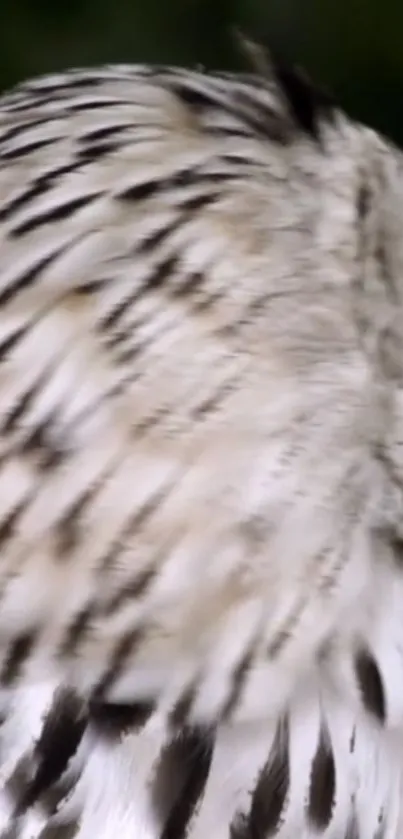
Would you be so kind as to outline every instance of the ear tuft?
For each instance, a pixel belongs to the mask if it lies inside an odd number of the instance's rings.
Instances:
[[[240,30],[235,30],[235,38],[242,53],[255,73],[276,83],[289,112],[296,125],[319,141],[321,123],[324,119],[332,120],[335,110],[335,102],[328,92],[312,83],[307,73],[301,68],[287,64],[277,55],[243,34]]]

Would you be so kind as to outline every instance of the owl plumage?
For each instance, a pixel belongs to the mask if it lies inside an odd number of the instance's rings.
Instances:
[[[0,839],[286,839],[297,836],[334,839],[399,839],[403,831],[403,578],[401,561],[403,532],[402,247],[401,243],[402,163],[400,152],[373,131],[352,121],[299,74],[274,66],[265,74],[233,75],[144,66],[118,66],[68,72],[24,83],[0,99],[0,554]]]

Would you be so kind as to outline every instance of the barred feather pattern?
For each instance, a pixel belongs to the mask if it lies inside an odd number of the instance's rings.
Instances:
[[[403,834],[403,545],[402,164],[400,152],[370,129],[356,124],[293,73],[230,76],[162,67],[118,66],[69,72],[24,83],[0,99],[0,838],[5,839],[289,839],[399,839]]]

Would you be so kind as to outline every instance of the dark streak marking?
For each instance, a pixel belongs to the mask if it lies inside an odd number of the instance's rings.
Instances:
[[[7,151],[0,152],[0,161],[13,161],[29,155],[61,140],[59,137],[51,138],[34,141],[25,145],[13,148]]]
[[[288,67],[277,59],[274,62],[274,69],[277,79],[289,105],[292,116],[296,124],[309,134],[316,140],[320,140],[320,117],[331,119],[334,111],[334,103],[329,93],[314,86],[304,72],[294,67]]]
[[[232,140],[237,138],[242,139],[250,139],[253,134],[251,128],[237,128],[230,126],[210,126],[209,129],[209,135],[219,138],[226,137],[230,137]],[[278,133],[282,141],[285,141],[284,131],[280,134],[280,129]]]
[[[52,85],[48,81],[44,87],[31,86],[29,82],[26,86],[23,83],[20,87],[30,93],[35,93],[38,91],[42,91],[46,92],[51,91],[55,93],[68,91],[72,89],[76,89],[97,87],[102,84],[102,79],[93,76],[89,77],[86,73],[85,77],[74,77],[73,74],[70,78],[66,78],[63,82],[59,82],[55,81]]]
[[[26,509],[31,500],[31,496],[28,496],[13,509],[8,514],[3,521],[0,522],[0,550],[4,548],[9,540],[14,535],[16,526],[19,518]]]
[[[230,839],[267,839],[277,834],[289,787],[289,742],[288,721],[281,721],[278,726],[275,738],[268,761],[260,774],[255,788],[252,793],[252,800],[249,815],[237,813],[230,827]]]
[[[180,217],[177,217],[167,225],[160,227],[142,240],[137,247],[136,250],[138,254],[144,254],[151,253],[168,239],[177,229],[179,229],[184,220]]]
[[[128,528],[132,534],[133,533],[147,522],[153,513],[157,511],[160,505],[164,500],[168,498],[171,491],[175,485],[175,482],[168,482],[151,496],[136,512],[128,524]]]
[[[119,322],[131,305],[137,299],[137,289],[134,293],[117,305],[106,315],[99,321],[99,329],[103,332],[105,332],[109,341],[109,333],[117,326]]]
[[[128,342],[132,339],[133,327],[130,323],[125,329],[121,327],[116,329],[112,334],[105,335],[105,342],[109,350],[116,349],[123,346],[121,345]]]
[[[168,257],[155,267],[152,273],[142,287],[141,291],[155,290],[161,287],[164,283],[175,271],[178,265],[178,259],[176,255]]]
[[[161,424],[169,415],[171,409],[168,407],[160,407],[153,413],[148,415],[141,421],[135,425],[136,437],[149,433]]]
[[[187,725],[192,706],[197,692],[197,687],[195,684],[191,684],[184,692],[180,698],[178,699],[169,715],[169,723],[174,731],[181,731]]]
[[[61,642],[59,647],[58,654],[61,657],[68,657],[75,654],[81,641],[87,636],[95,611],[94,605],[91,603],[85,606],[75,616],[66,629],[64,637]]]
[[[66,769],[70,760],[76,752],[85,730],[87,722],[83,704],[73,691],[63,689],[56,696],[52,706],[46,717],[40,737],[35,748],[35,757],[37,761],[37,767],[34,777],[21,797],[16,808],[16,815],[22,814],[37,801],[48,788],[59,780]]]
[[[82,517],[89,502],[94,499],[105,476],[106,475],[102,475],[97,482],[87,488],[64,514],[64,516],[59,520],[57,526],[59,559],[67,559],[79,542]]]
[[[237,812],[231,823],[229,830],[229,839],[266,839],[265,835],[258,833],[252,833],[251,830],[248,819],[243,813]]]
[[[235,153],[225,153],[220,155],[219,158],[225,165],[229,165],[236,168],[239,173],[240,167],[244,166],[246,170],[245,174],[248,175],[250,171],[251,166],[255,168],[260,170],[264,168],[262,164],[258,161],[254,160],[253,155],[247,156],[239,154]],[[231,176],[232,178],[232,171]]]
[[[89,721],[97,732],[105,737],[113,739],[120,736],[128,731],[136,731],[144,726],[152,714],[154,709],[154,705],[152,701],[141,701],[130,703],[111,703],[101,701],[94,697],[90,702],[89,707]]]
[[[174,298],[188,297],[194,295],[202,286],[205,282],[206,277],[205,277],[204,273],[199,271],[191,273],[185,278],[185,281],[172,287],[172,294]]]
[[[142,201],[150,198],[156,195],[160,191],[162,182],[163,181],[156,181],[146,181],[134,185],[126,189],[115,196],[116,200],[131,201]]]
[[[358,190],[357,203],[357,209],[358,215],[360,220],[364,220],[367,216],[370,210],[371,206],[371,193],[369,188],[367,184],[362,184]]]
[[[185,189],[199,184],[207,177],[201,173],[199,165],[181,170],[171,175],[165,179],[164,185],[164,189]]]
[[[383,724],[386,718],[386,705],[382,678],[376,662],[369,652],[365,650],[361,650],[357,655],[355,663],[356,671],[359,685],[364,705],[368,712],[372,714]]]
[[[119,193],[115,198],[125,200],[136,201],[148,199],[153,197],[159,193],[166,193],[170,190],[184,190],[183,198],[180,202],[181,209],[186,206],[186,201],[191,202],[197,200],[198,196],[186,196],[186,189],[192,187],[199,187],[206,184],[214,186],[218,183],[233,180],[235,176],[235,172],[203,172],[197,167],[181,170],[165,178],[139,183],[132,186]]]
[[[194,196],[181,200],[179,205],[181,209],[187,212],[193,212],[198,211],[213,204],[221,197],[219,193],[215,192],[211,192]]]
[[[270,643],[267,649],[267,656],[271,659],[278,658],[279,655],[290,640],[292,636],[291,631],[291,627],[287,626],[287,628],[283,628],[278,631]]]
[[[179,171],[167,178],[164,183],[164,191],[174,189],[187,190],[185,189],[195,187],[199,188],[208,185],[213,186],[221,182],[226,182],[234,178],[235,174],[233,171],[229,172],[218,172],[203,171],[199,166],[191,168],[185,169]],[[184,197],[186,200],[186,192]]]
[[[89,110],[99,110],[112,106],[115,108],[122,105],[132,107],[133,103],[131,101],[114,99],[112,100],[95,100],[78,103],[65,103],[66,109],[70,112],[83,112]]]
[[[0,147],[6,144],[11,140],[14,140],[29,131],[40,126],[45,125],[59,118],[58,117],[50,114],[48,116],[23,122],[9,129],[0,135]]]
[[[388,260],[388,255],[386,249],[386,242],[378,241],[375,251],[375,258],[380,267],[382,272],[382,276],[386,283],[394,282],[393,281],[391,273],[389,269]]]
[[[35,230],[43,225],[51,224],[65,220],[71,217],[80,210],[88,206],[103,196],[103,192],[99,191],[91,194],[78,197],[57,205],[47,210],[32,216],[28,219],[12,228],[9,235],[14,237],[18,237],[22,235]]]
[[[193,88],[182,82],[175,82],[170,85],[170,89],[183,104],[197,114],[207,109],[220,109],[225,107],[222,101],[213,97],[210,93]]]
[[[97,293],[110,284],[110,278],[100,278],[95,280],[83,281],[78,285],[74,289],[74,295],[78,298],[89,297]]]
[[[184,105],[192,110],[196,116],[202,115],[204,111],[213,110],[220,111],[229,115],[237,122],[239,128],[232,126],[228,129],[214,126],[208,129],[210,134],[227,133],[232,137],[236,135],[243,136],[254,136],[263,137],[275,142],[285,143],[286,138],[283,125],[275,113],[271,112],[268,107],[262,109],[257,107],[255,102],[248,97],[242,96],[242,91],[234,92],[233,102],[229,103],[227,99],[217,98],[210,93],[197,90],[182,83],[175,83],[170,86],[172,91]]]
[[[233,674],[230,690],[224,707],[222,713],[222,719],[227,720],[237,708],[247,676],[250,670],[253,659],[255,648],[253,644],[250,649],[246,650],[243,656],[239,662]]]
[[[312,765],[310,784],[308,807],[308,816],[313,826],[319,831],[325,831],[330,823],[332,816],[335,799],[335,764],[334,757],[328,732],[322,726],[316,752]]]
[[[46,811],[48,818],[54,817],[59,809],[61,804],[72,792],[78,781],[80,776],[80,772],[71,772],[69,766],[69,771],[51,786],[42,793],[41,798],[41,808]]]
[[[58,559],[65,559],[69,557],[79,543],[80,539],[80,530],[81,526],[80,519],[80,513],[79,506],[74,506],[59,522],[57,527],[58,535],[57,547]]]
[[[205,418],[216,411],[222,404],[225,398],[230,392],[234,380],[226,381],[217,388],[215,392],[198,404],[192,411],[192,418],[197,421]]]
[[[78,834],[79,826],[76,822],[72,822],[64,823],[59,820],[55,820],[54,824],[50,823],[44,828],[38,836],[38,839],[76,839]]]
[[[223,296],[223,291],[218,291],[197,300],[193,304],[193,312],[197,314],[203,314],[213,307]]]
[[[31,407],[34,400],[43,385],[43,377],[41,376],[38,380],[21,395],[13,407],[8,413],[3,424],[2,433],[8,434],[15,430],[19,422]]]
[[[0,362],[4,360],[13,349],[15,349],[19,342],[27,335],[33,324],[29,322],[29,324],[17,330],[6,338],[0,343]],[[2,305],[0,300],[0,306]],[[0,296],[1,299],[1,293]]]
[[[386,833],[387,824],[387,820],[385,815],[385,811],[382,805],[378,814],[378,820],[377,818],[378,826],[376,832],[373,839],[385,839]]]
[[[20,800],[26,789],[32,779],[34,768],[34,761],[32,753],[30,752],[19,759],[11,775],[8,779],[5,785],[5,789],[12,800],[16,802]]]
[[[278,119],[277,115],[266,110],[265,115],[245,113],[242,114],[242,120],[247,126],[249,135],[283,145],[285,145],[288,139],[288,133],[285,129],[284,123]],[[236,135],[236,128],[233,134]]]
[[[155,579],[156,573],[155,568],[149,568],[138,574],[131,580],[127,581],[121,589],[114,593],[112,597],[101,607],[101,615],[108,616],[118,612],[121,606],[128,601],[139,598],[147,592],[151,582]]]
[[[42,179],[35,182],[28,188],[11,200],[4,206],[0,210],[0,222],[6,222],[17,212],[36,199],[42,196],[52,188],[52,184],[49,180]]]
[[[68,246],[65,245],[53,252],[49,255],[41,259],[15,279],[9,286],[0,291],[0,307],[4,306],[16,297],[19,293],[33,285],[43,271],[51,265],[60,256],[65,252]]]
[[[58,180],[64,175],[76,172],[81,167],[76,160],[67,164],[64,164],[48,171],[38,177],[37,180],[38,183],[50,183],[53,187]]]
[[[275,633],[268,646],[267,651],[267,656],[272,660],[279,657],[282,652],[293,636],[293,632],[300,619],[306,604],[306,599],[302,596],[292,607],[287,615],[284,617],[283,622]],[[256,536],[256,522],[253,522],[253,529]],[[251,529],[252,521],[249,524],[249,534],[251,534]]]
[[[3,686],[9,687],[17,680],[21,673],[24,664],[30,656],[38,636],[38,628],[31,628],[20,634],[10,643],[5,660],[2,667],[0,675],[0,681]]]
[[[43,90],[40,95],[35,95],[35,97],[30,97],[29,101],[25,101],[12,105],[10,105],[5,108],[5,112],[11,114],[19,114],[48,105],[54,105],[54,96],[45,96]]]
[[[153,514],[168,497],[176,482],[166,484],[161,488],[142,505],[127,522],[120,535],[120,539],[124,539],[126,535],[132,535],[142,528],[143,526]],[[119,548],[119,542],[111,547],[106,555],[101,561],[99,566],[99,570],[102,576],[107,569],[111,567],[116,558]],[[143,585],[147,586],[152,578],[148,577],[148,573],[147,569],[137,580],[137,586],[140,582],[140,589]],[[109,605],[106,604],[106,610]]]
[[[130,656],[134,655],[145,635],[145,626],[140,626],[128,632],[118,641],[109,666],[94,690],[91,699],[91,703],[107,702],[107,694],[110,689],[115,683],[121,674]]]
[[[89,131],[78,138],[78,143],[84,144],[102,141],[121,133],[133,127],[132,123],[127,123],[122,125],[112,125],[103,127]]]
[[[121,142],[107,142],[105,141],[82,148],[77,151],[76,158],[78,162],[82,161],[91,163],[109,154],[112,154],[120,150],[125,145]]]
[[[63,461],[65,452],[62,448],[58,447],[51,442],[50,430],[52,421],[55,417],[49,416],[26,437],[22,445],[22,452],[35,455],[39,457],[38,468],[44,473],[50,469],[56,469]]]
[[[205,789],[211,765],[214,745],[214,736],[212,732],[202,728],[190,728],[183,731],[180,736],[172,739],[162,753],[152,784],[152,802],[159,822],[163,827],[160,839],[184,839],[190,822]]]
[[[354,726],[352,730],[352,731],[349,743],[349,748],[350,754],[353,754],[355,750],[356,740],[356,726]]]
[[[154,274],[130,295],[126,298],[107,315],[103,319],[99,325],[100,329],[106,332],[108,344],[110,341],[109,335],[112,330],[117,328],[119,322],[130,308],[134,304],[149,290],[159,286],[175,269],[175,257],[171,256],[156,267]],[[188,276],[183,283],[174,283],[168,286],[167,290],[173,299],[188,296],[201,286],[205,279],[204,274],[196,272]],[[156,339],[152,336],[130,347],[124,356],[119,359],[121,363],[125,361],[131,361],[154,343]],[[137,327],[131,327],[132,331]]]
[[[108,314],[104,315],[100,320],[98,324],[98,328],[103,333],[103,338],[108,345],[115,343],[114,330],[119,332],[119,322],[124,318],[125,314],[130,308],[133,303],[135,303],[139,296],[139,290],[137,289],[111,309]],[[130,337],[140,327],[144,325],[149,319],[149,314],[136,320],[135,324],[130,324]]]

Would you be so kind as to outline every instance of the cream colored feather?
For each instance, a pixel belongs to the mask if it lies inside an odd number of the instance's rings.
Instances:
[[[120,66],[70,72],[23,84],[0,99],[0,766],[0,836],[4,839],[294,839],[398,839],[402,836],[403,622],[402,158],[389,142],[347,118],[298,74],[273,66],[268,76],[231,76],[165,68]]]

